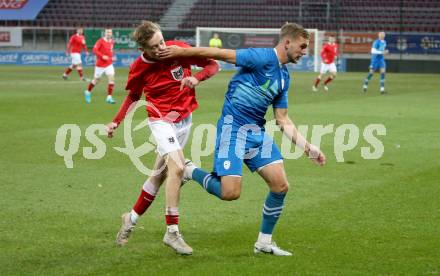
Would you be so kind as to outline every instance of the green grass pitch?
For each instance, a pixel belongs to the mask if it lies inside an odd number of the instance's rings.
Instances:
[[[345,162],[335,162],[333,134],[322,137],[322,148],[329,158],[326,166],[318,167],[305,158],[285,161],[290,187],[284,211],[275,230],[274,239],[281,247],[294,252],[294,257],[255,256],[252,250],[260,226],[262,205],[268,189],[259,177],[245,169],[241,199],[231,202],[223,202],[205,192],[194,181],[184,185],[181,196],[181,230],[186,240],[194,249],[193,257],[178,256],[161,242],[165,230],[163,189],[154,204],[141,219],[127,246],[121,248],[115,247],[114,238],[120,226],[120,214],[129,210],[137,197],[145,177],[136,169],[127,156],[112,148],[124,146],[123,133],[120,128],[112,140],[102,137],[108,150],[102,159],[88,160],[82,156],[83,146],[92,146],[85,138],[85,130],[90,124],[110,122],[123,99],[127,69],[117,69],[115,95],[116,105],[105,104],[105,80],[95,88],[92,104],[85,104],[82,94],[86,86],[73,71],[68,81],[61,80],[62,68],[0,66],[0,185],[1,189],[0,214],[0,275],[27,274],[54,275],[104,274],[165,275],[440,275],[440,99],[438,75],[388,74],[386,79],[389,95],[379,95],[378,74],[374,76],[367,94],[360,92],[365,73],[341,73],[330,86],[330,93],[313,93],[311,89],[315,73],[293,73],[289,99],[289,115],[297,125],[356,124],[361,132],[369,124],[378,123],[386,125],[387,135],[379,137],[386,149],[381,159],[367,161],[361,157],[361,147],[367,144],[361,137],[357,146],[344,154]],[[231,72],[220,72],[216,77],[201,84],[197,91],[200,107],[194,114],[194,126],[217,122]],[[67,169],[62,158],[55,153],[54,146],[57,129],[64,124],[78,124],[82,133],[78,154],[73,156],[74,168]],[[136,132],[134,144],[141,145],[146,130]],[[211,169],[213,155],[202,158],[204,168]],[[151,164],[155,154],[151,153],[143,157],[144,164]],[[146,115],[138,111],[134,118],[140,122]],[[91,75],[91,68],[86,68],[86,74]],[[184,152],[190,156],[189,146]],[[268,119],[272,118],[272,112],[268,112]]]

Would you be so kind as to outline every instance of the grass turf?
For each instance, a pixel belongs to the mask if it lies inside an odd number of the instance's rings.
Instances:
[[[178,256],[160,242],[164,232],[164,195],[162,191],[152,206],[140,220],[126,248],[116,248],[114,239],[120,225],[120,214],[129,210],[136,199],[145,178],[133,165],[127,156],[112,148],[124,146],[122,129],[118,130],[112,141],[102,137],[107,149],[105,156],[98,160],[87,160],[82,155],[82,147],[91,145],[85,138],[85,130],[91,123],[109,123],[126,94],[123,89],[127,74],[127,69],[117,69],[115,95],[116,105],[105,104],[105,80],[95,88],[92,104],[85,104],[82,93],[86,86],[73,71],[68,82],[61,79],[62,68],[53,67],[26,67],[0,66],[0,112],[2,120],[0,131],[0,185],[1,189],[0,214],[0,274],[74,274],[223,275],[239,274],[246,275],[286,274],[291,275],[403,275],[438,275],[440,271],[440,160],[438,75],[387,74],[388,95],[382,97],[378,91],[378,75],[374,76],[367,94],[360,92],[364,73],[341,73],[330,86],[330,93],[313,93],[311,89],[315,73],[294,73],[289,98],[289,114],[295,123],[309,126],[334,124],[335,128],[343,124],[356,124],[361,132],[358,146],[344,154],[345,162],[336,162],[333,135],[323,136],[322,148],[327,155],[328,165],[319,168],[305,158],[284,162],[291,188],[286,200],[286,207],[275,230],[274,238],[282,248],[294,251],[294,257],[256,256],[251,252],[259,229],[262,205],[268,189],[262,180],[245,169],[242,196],[235,202],[223,202],[208,194],[192,181],[183,187],[181,198],[181,229],[187,242],[194,248],[194,255],[189,257]],[[193,115],[194,126],[216,123],[231,72],[223,72],[202,84],[197,91],[200,107]],[[74,169],[66,169],[62,158],[55,153],[54,146],[57,129],[65,123],[78,124],[82,132],[79,152],[73,157]],[[361,157],[361,146],[369,146],[362,137],[363,128],[372,123],[385,124],[388,134],[379,137],[385,148],[383,158],[367,161]],[[135,133],[135,145],[143,143],[146,131]],[[204,168],[211,169],[212,159],[212,155],[202,158]],[[144,164],[151,164],[155,154],[150,153],[143,158]],[[146,116],[139,110],[135,117],[139,122]],[[190,156],[190,145],[184,152]],[[89,67],[85,73],[91,75]]]

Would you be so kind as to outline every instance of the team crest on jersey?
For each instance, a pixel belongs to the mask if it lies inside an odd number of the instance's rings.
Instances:
[[[178,67],[177,67],[171,70],[171,73],[173,77],[176,81],[179,81],[183,79],[184,73],[183,68],[184,67],[180,66]]]

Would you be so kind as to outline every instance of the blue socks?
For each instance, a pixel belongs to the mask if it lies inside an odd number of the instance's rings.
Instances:
[[[385,73],[381,73],[380,76],[380,87],[383,88],[385,87]]]
[[[199,168],[195,168],[192,174],[192,179],[201,185],[205,190],[219,198],[222,199],[221,194],[221,182],[220,178],[216,175],[209,173],[208,173],[203,170]]]
[[[364,82],[364,85],[368,86],[368,84],[371,79],[373,75],[372,73],[368,73],[368,74]]]
[[[269,192],[263,207],[263,217],[260,232],[264,234],[272,234],[273,230],[282,212],[284,205],[284,200],[287,193],[281,193]]]

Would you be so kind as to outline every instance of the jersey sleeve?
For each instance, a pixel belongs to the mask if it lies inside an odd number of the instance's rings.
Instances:
[[[196,65],[199,67],[203,67],[203,69],[195,74],[194,75],[195,78],[200,81],[203,81],[211,77],[216,74],[219,70],[219,66],[217,62],[215,60],[211,59],[204,59],[196,58],[191,61],[191,65]]]
[[[263,48],[251,48],[247,49],[240,49],[236,51],[236,65],[240,67],[244,67],[255,70],[256,69],[260,68],[269,62],[270,62],[271,58],[267,49]]]
[[[284,88],[282,92],[274,99],[273,104],[272,103],[273,108],[288,108],[288,92],[290,84],[290,77],[287,77],[285,80]]]
[[[97,41],[93,48],[93,52],[96,56],[101,57],[103,56],[102,52],[100,51],[101,43],[101,39]]]

